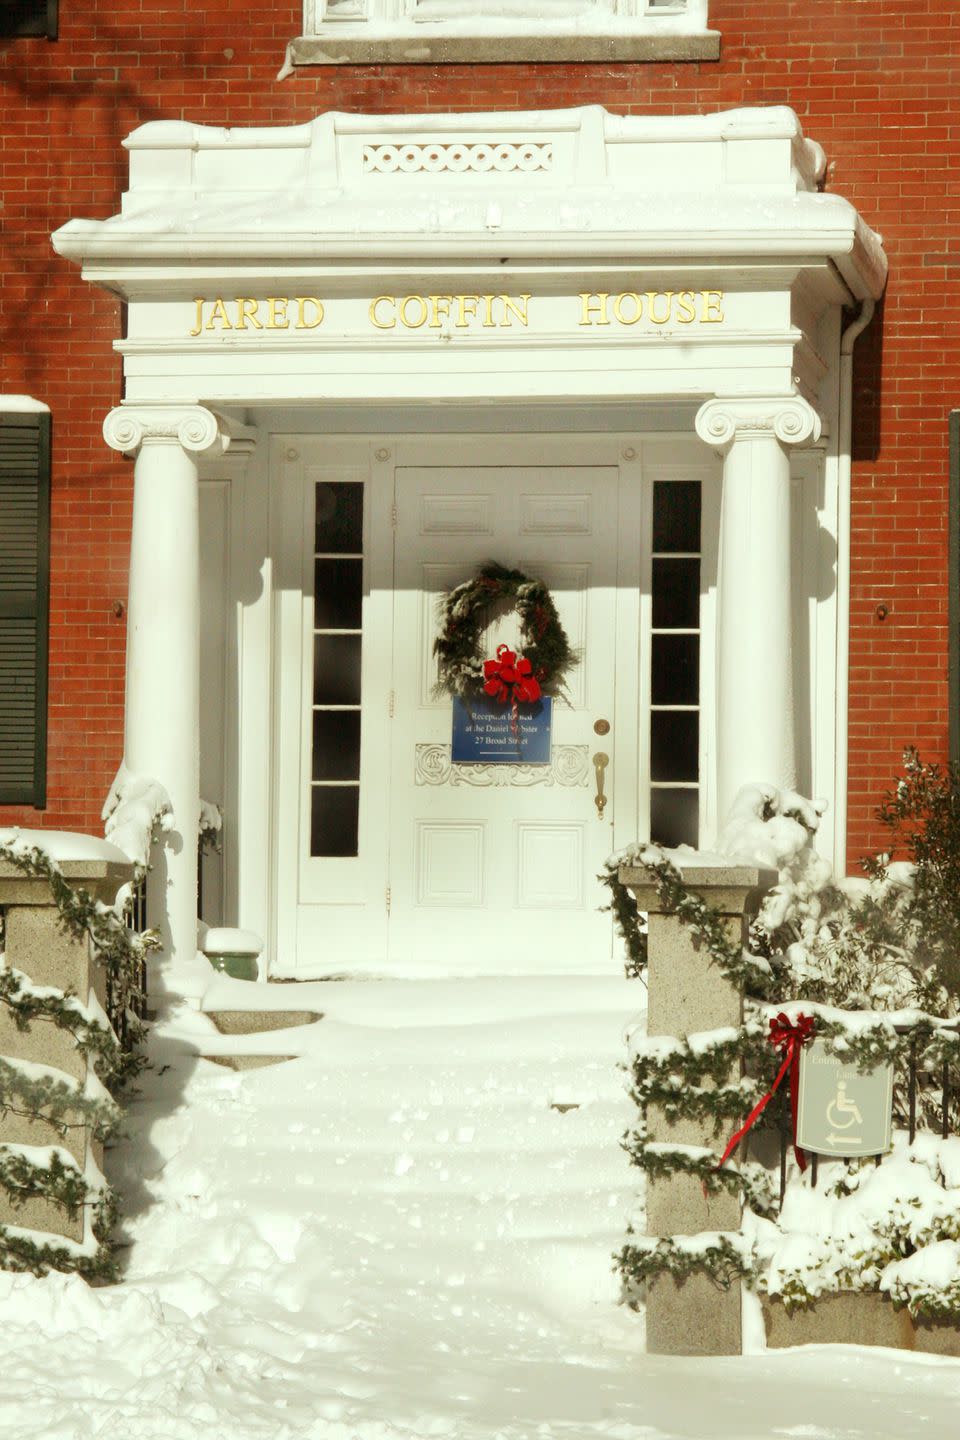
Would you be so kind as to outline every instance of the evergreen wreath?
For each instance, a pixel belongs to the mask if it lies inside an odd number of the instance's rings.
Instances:
[[[577,662],[552,597],[544,582],[491,561],[481,566],[474,576],[445,594],[440,603],[441,628],[432,648],[438,663],[437,691],[469,701],[478,699],[484,691],[484,659],[479,646],[491,604],[511,603],[520,619],[520,636],[517,649],[530,664],[532,676],[546,694],[561,691],[566,674]]]

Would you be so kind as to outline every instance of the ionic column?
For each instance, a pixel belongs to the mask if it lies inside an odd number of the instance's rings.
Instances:
[[[696,434],[724,457],[720,534],[718,609],[718,813],[722,824],[741,785],[765,781],[795,789],[797,775],[794,724],[792,627],[790,447],[817,441],[821,427],[820,417],[806,401],[796,396],[755,399],[717,399],[706,402],[696,415]]]
[[[164,976],[169,988],[193,995],[197,986],[197,859],[199,808],[199,500],[197,456],[221,442],[218,418],[201,407],[159,407],[114,408],[103,424],[104,439],[113,449],[136,456],[128,602],[124,760],[129,772],[159,782],[170,795],[174,824],[154,846],[148,888],[148,922],[161,932],[164,959],[172,964]]]

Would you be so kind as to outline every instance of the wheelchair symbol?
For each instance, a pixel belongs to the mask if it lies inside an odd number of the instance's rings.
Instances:
[[[838,1079],[836,1096],[827,1107],[826,1116],[828,1124],[835,1130],[845,1130],[856,1124],[862,1124],[862,1117],[858,1107],[855,1102],[846,1096],[846,1082]]]

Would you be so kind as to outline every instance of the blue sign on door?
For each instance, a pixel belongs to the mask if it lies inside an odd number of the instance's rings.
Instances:
[[[456,696],[453,701],[453,719],[451,753],[451,763],[506,763],[549,764],[551,759],[552,698],[544,696],[534,704],[520,705],[516,721],[517,733],[512,729],[513,713],[510,705],[498,705],[486,698],[472,700],[468,705]]]

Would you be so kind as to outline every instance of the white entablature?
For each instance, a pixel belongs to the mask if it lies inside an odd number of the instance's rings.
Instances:
[[[73,220],[53,237],[59,253],[82,262],[85,276],[131,302],[124,352],[130,399],[240,402],[365,399],[373,381],[385,401],[506,398],[523,403],[673,394],[693,400],[717,393],[800,393],[815,404],[827,366],[824,312],[881,293],[887,266],[880,242],[845,199],[819,192],[825,158],[788,108],[740,110],[704,117],[620,117],[589,107],[566,111],[434,116],[325,115],[308,124],[270,129],[220,129],[181,122],[151,122],[129,137],[130,183],[119,215],[105,221]],[[554,352],[546,375],[528,352],[546,345]]]

